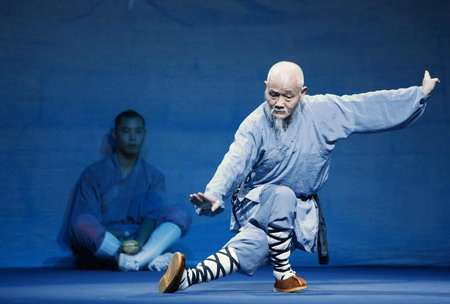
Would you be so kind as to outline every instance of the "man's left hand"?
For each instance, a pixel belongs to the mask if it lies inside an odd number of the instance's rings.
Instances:
[[[422,88],[423,92],[427,97],[430,96],[436,85],[436,84],[440,82],[441,81],[437,78],[431,78],[431,77],[428,71],[426,69],[424,76],[422,84]]]
[[[199,192],[196,194],[192,194],[190,195],[190,199],[191,203],[195,205],[197,207],[203,209],[212,210],[210,211],[214,212],[221,207],[222,207],[222,203],[218,200],[210,197],[205,196],[203,193]]]

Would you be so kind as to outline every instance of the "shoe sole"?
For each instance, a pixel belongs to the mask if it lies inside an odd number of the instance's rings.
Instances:
[[[289,293],[301,290],[304,290],[308,287],[306,286],[300,286],[302,287],[298,287],[287,289],[282,289],[274,287],[274,292],[280,292]]]
[[[177,291],[182,277],[183,272],[185,268],[185,255],[179,252],[174,253],[174,254],[167,270],[159,282],[159,293],[173,293]]]

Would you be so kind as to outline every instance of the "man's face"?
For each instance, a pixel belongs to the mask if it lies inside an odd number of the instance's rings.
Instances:
[[[272,115],[276,118],[282,119],[284,120],[290,118],[294,112],[299,102],[303,97],[306,93],[306,87],[299,88],[297,78],[287,76],[280,76],[272,77],[269,81],[265,81],[266,88],[265,93],[265,97],[270,106]]]
[[[116,140],[118,152],[126,155],[133,156],[139,154],[143,144],[145,138],[146,132],[143,122],[140,118],[122,118],[117,128],[113,132],[113,136]]]

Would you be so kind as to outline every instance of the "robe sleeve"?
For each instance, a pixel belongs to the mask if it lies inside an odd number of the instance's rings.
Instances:
[[[421,87],[411,87],[406,89],[388,90],[384,90],[360,94],[339,96],[327,94],[311,96],[308,102],[319,133],[324,137],[325,141],[332,144],[340,139],[346,138],[354,133],[368,133],[399,129],[407,126],[419,118],[422,114],[426,105],[426,99]]]
[[[102,222],[102,213],[100,203],[100,194],[96,185],[96,182],[91,171],[89,169],[84,172],[79,181],[74,194],[73,203],[73,210],[71,216],[72,220],[82,214],[88,214],[93,216],[100,222]]]
[[[215,215],[224,211],[223,201],[230,196],[237,187],[245,178],[252,166],[256,158],[258,137],[258,121],[250,115],[242,123],[235,134],[234,140],[215,173],[213,177],[206,187],[205,195],[219,200],[223,203],[221,208],[213,213],[209,210],[195,208],[198,215]]]

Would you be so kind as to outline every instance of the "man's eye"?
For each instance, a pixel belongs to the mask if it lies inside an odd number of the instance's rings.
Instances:
[[[269,95],[272,97],[277,97],[280,95],[277,93],[272,91],[268,93],[270,94]]]

